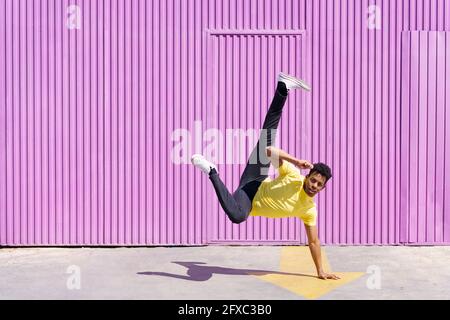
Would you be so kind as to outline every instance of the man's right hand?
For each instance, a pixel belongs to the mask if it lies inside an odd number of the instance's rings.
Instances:
[[[299,160],[295,161],[294,165],[301,169],[312,169],[313,167],[313,163],[312,165],[309,161],[305,160]]]

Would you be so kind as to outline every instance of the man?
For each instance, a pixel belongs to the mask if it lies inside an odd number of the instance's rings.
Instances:
[[[310,251],[317,270],[317,274],[320,279],[340,279],[336,275],[326,273],[322,267],[321,251],[316,224],[317,210],[313,199],[316,194],[325,188],[326,183],[332,177],[330,168],[321,162],[313,165],[308,161],[298,159],[282,150],[272,146],[281,115],[290,90],[300,88],[310,91],[309,86],[301,80],[280,72],[275,94],[264,121],[263,126],[258,142],[252,152],[240,180],[239,187],[231,194],[219,177],[216,166],[201,155],[197,154],[193,155],[191,159],[192,163],[203,171],[208,174],[223,209],[233,223],[240,223],[247,220],[248,216],[263,216],[271,218],[291,217],[295,216],[300,218],[304,223],[306,229]],[[271,163],[278,171],[278,177],[272,180],[268,176],[268,169]],[[302,176],[297,168],[311,170],[306,177]]]

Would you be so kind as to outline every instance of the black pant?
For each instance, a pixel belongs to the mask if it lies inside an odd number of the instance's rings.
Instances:
[[[246,220],[252,208],[252,201],[262,181],[268,177],[268,172],[270,165],[270,161],[267,156],[265,148],[272,145],[276,135],[276,131],[282,112],[282,110],[287,98],[287,92],[283,83],[279,83],[271,104],[265,118],[259,139],[248,160],[240,179],[240,184],[233,194],[230,193],[218,175],[216,170],[211,170],[209,175],[220,203],[223,209],[233,223],[240,223]]]

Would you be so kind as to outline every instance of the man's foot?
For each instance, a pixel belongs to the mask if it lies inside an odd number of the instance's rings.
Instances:
[[[191,160],[192,164],[200,169],[204,172],[208,174],[209,174],[212,169],[217,172],[217,169],[215,165],[211,162],[205,159],[203,155],[199,154],[194,154],[193,156],[192,154]]]
[[[283,82],[286,86],[287,90],[295,89],[300,88],[310,91],[311,89],[308,84],[307,84],[302,80],[286,74],[281,72],[280,72],[278,76],[278,80],[279,82]]]

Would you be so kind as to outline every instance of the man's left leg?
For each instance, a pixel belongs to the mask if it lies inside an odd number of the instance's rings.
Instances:
[[[270,161],[265,152],[265,148],[273,143],[278,125],[287,96],[289,89],[296,88],[302,88],[309,90],[308,86],[300,80],[281,73],[279,79],[274,97],[265,118],[259,140],[251,154],[240,180],[240,184],[233,194],[231,194],[220,178],[214,165],[208,161],[201,155],[193,155],[191,161],[195,165],[208,174],[220,203],[222,207],[230,219],[235,223],[239,223],[246,220],[251,210],[251,204],[259,186],[263,180],[267,177]]]
[[[240,181],[239,188],[249,184],[249,182],[257,181],[260,182],[267,178],[270,165],[270,161],[266,154],[266,147],[271,146],[275,139],[278,126],[287,97],[289,90],[300,88],[310,91],[310,87],[302,80],[296,78],[283,73],[278,74],[278,81],[276,90],[263,124],[259,139],[248,160],[245,168],[241,176]],[[253,192],[253,187],[248,188]]]
[[[239,186],[241,187],[252,181],[257,181],[261,182],[267,178],[270,165],[270,161],[265,152],[266,147],[272,146],[275,139],[278,126],[286,100],[287,100],[288,94],[285,84],[279,81],[276,90],[270,106],[265,117],[258,141],[250,155],[245,168],[241,176]]]

